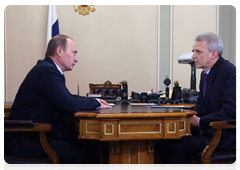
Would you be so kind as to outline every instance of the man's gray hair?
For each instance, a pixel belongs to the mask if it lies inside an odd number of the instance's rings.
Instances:
[[[209,52],[213,52],[211,51],[216,50],[218,51],[218,56],[221,56],[223,51],[223,44],[222,40],[219,35],[215,34],[211,32],[207,32],[203,33],[199,35],[195,38],[195,41],[207,41],[207,47]]]

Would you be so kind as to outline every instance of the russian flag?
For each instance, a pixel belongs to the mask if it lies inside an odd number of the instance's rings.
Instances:
[[[47,36],[47,45],[49,41],[53,36],[60,34],[59,33],[59,26],[58,22],[57,9],[56,5],[49,5],[48,20]]]

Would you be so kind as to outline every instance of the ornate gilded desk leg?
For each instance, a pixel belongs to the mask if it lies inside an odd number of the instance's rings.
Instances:
[[[154,147],[156,140],[149,140],[145,141],[147,142],[147,152],[146,163],[150,164],[154,164]]]
[[[149,153],[154,152],[154,148],[155,140],[148,140],[147,143],[147,152]]]
[[[154,162],[154,141],[152,140],[149,141],[145,140],[141,140],[137,141],[123,141],[122,145],[123,157],[123,163],[126,164],[153,164]]]
[[[117,154],[121,154],[121,152],[120,141],[116,141],[118,142],[110,142],[111,150],[112,153]]]
[[[112,164],[123,164],[123,155],[121,149],[122,151],[121,142],[119,141],[110,141],[109,144],[110,142],[109,147],[110,145],[109,154],[109,162]]]

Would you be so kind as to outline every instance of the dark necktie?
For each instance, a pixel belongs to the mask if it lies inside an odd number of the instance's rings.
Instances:
[[[62,74],[61,76],[64,82],[65,85],[65,76]]]
[[[205,97],[207,85],[207,81],[206,83],[207,75],[209,74],[205,73],[204,72],[203,81],[203,100]]]

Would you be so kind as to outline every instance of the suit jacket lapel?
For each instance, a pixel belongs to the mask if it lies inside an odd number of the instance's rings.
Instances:
[[[208,76],[206,80],[207,84],[205,98],[204,100],[207,107],[209,101],[209,97],[211,94],[210,95],[212,88],[212,87],[215,77],[216,73],[216,69],[211,70],[213,69],[211,69],[210,74],[209,72]]]
[[[65,76],[62,74],[60,72],[57,68],[52,59],[48,57],[44,57],[46,58],[44,60],[50,63],[56,68],[59,73],[60,76],[61,74],[61,77],[65,85]]]
[[[206,82],[207,80],[207,86],[206,90],[205,99],[203,99],[204,102],[207,108],[209,101],[209,97],[211,94],[211,92],[213,87],[213,83],[214,83],[217,71],[217,68],[219,64],[222,60],[224,60],[221,56],[211,69],[211,71],[209,73]]]

